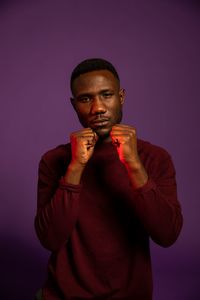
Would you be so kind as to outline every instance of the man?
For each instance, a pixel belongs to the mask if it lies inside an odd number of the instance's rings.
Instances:
[[[149,245],[149,237],[158,244],[164,247],[170,246],[176,241],[182,226],[182,215],[176,191],[175,171],[169,154],[164,150],[147,142],[137,139],[136,129],[131,126],[120,124],[122,117],[122,108],[125,98],[125,91],[120,86],[120,80],[116,70],[112,64],[102,59],[89,59],[80,63],[73,71],[71,77],[72,104],[83,128],[71,134],[69,144],[59,146],[43,155],[39,168],[38,195],[38,205],[35,226],[38,237],[44,247],[52,252],[48,265],[48,278],[42,290],[41,299],[49,300],[68,299],[72,300],[91,299],[152,300],[152,282],[151,263]]]

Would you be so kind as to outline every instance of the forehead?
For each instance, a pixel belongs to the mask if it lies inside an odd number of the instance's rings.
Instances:
[[[112,89],[114,90],[119,88],[119,82],[118,80],[110,71],[106,70],[99,70],[97,71],[93,71],[82,74],[74,80],[73,85],[73,94],[76,95],[84,93],[94,93],[100,91],[98,90],[107,89]]]

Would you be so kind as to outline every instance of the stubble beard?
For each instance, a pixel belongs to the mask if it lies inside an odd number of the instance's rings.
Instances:
[[[100,131],[103,129],[95,130],[94,130],[98,136],[101,141],[102,139],[102,141],[111,139],[110,137],[110,133],[112,129],[113,126],[117,124],[121,123],[122,117],[123,117],[123,113],[121,109],[120,111],[117,118],[116,119],[115,123],[114,121],[113,123],[107,132],[104,133]]]
[[[123,113],[121,109],[118,113],[118,115],[116,119],[108,130],[107,132],[101,132],[103,128],[99,128],[98,130],[98,128],[95,130],[88,125],[88,123],[85,123],[84,120],[83,121],[79,115],[78,117],[81,124],[84,128],[90,127],[98,136],[100,140],[104,141],[105,140],[109,140],[110,138],[110,133],[112,129],[112,125],[113,126],[117,124],[121,123],[122,117],[123,117]]]

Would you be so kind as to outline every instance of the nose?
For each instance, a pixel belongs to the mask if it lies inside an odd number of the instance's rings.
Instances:
[[[94,97],[94,98],[91,104],[91,111],[90,109],[91,114],[102,114],[106,112],[106,108],[104,103],[103,102],[100,97]]]

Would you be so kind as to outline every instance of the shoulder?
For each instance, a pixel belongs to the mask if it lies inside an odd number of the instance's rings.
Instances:
[[[45,152],[41,157],[39,165],[40,169],[47,168],[53,172],[57,170],[61,170],[62,173],[63,166],[66,166],[69,162],[71,159],[71,148],[70,144],[62,144]]]
[[[151,174],[155,176],[163,174],[167,172],[168,169],[170,173],[171,172],[174,173],[174,166],[172,161],[171,156],[168,151],[161,147],[150,143],[150,142],[139,139],[138,140],[138,152],[141,159],[145,167],[149,172]]]
[[[70,144],[60,144],[62,145],[58,145],[58,146],[47,151],[42,155],[41,159],[44,159],[45,161],[49,161],[57,159],[66,158],[69,154],[70,156]]]
[[[141,140],[143,139],[138,139],[137,144],[138,142],[138,151],[141,155],[150,157],[154,157],[156,156],[157,158],[168,159],[170,158],[170,155],[167,150],[160,146],[156,145],[153,144],[147,141]]]

